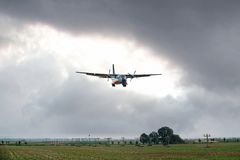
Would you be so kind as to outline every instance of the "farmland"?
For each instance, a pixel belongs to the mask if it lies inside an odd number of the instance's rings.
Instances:
[[[161,145],[145,146],[125,145],[94,145],[90,146],[86,145],[75,145],[77,146],[60,145],[56,146],[52,145],[24,145],[20,146],[12,145],[4,145],[0,146],[0,159],[3,160],[68,160],[150,160],[148,159],[157,160],[159,159],[164,160],[174,159],[179,160],[190,159],[213,160],[223,160],[227,159],[232,160],[240,160],[240,143],[217,143],[215,144],[211,144],[209,148],[206,148],[204,144],[186,144],[172,145],[169,147],[165,147]]]

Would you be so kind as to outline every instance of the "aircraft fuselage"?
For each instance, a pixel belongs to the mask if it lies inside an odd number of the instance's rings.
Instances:
[[[118,84],[122,84],[124,88],[125,86],[126,88],[127,82],[127,77],[124,75],[116,75],[116,76],[112,78],[112,85],[113,87]]]

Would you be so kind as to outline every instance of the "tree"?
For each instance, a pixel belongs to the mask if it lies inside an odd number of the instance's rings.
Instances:
[[[157,144],[159,143],[159,136],[157,132],[154,131],[149,134],[149,138],[152,143]]]
[[[135,145],[138,146],[139,144],[138,140],[137,142],[136,140]]]
[[[140,138],[140,142],[144,144],[149,142],[149,136],[147,134],[143,133],[144,134],[141,134]]]
[[[170,142],[171,138],[173,135],[173,130],[170,128],[165,126],[165,127],[160,128],[158,131],[159,136],[161,141],[163,145],[168,145]]]
[[[201,139],[199,137],[198,142],[201,143]]]
[[[170,139],[170,144],[177,144],[184,143],[184,141],[185,140],[181,139],[179,135],[173,134]]]
[[[146,134],[145,133],[141,134],[140,138],[140,142],[144,143],[142,144],[149,143],[149,145],[153,144],[151,143],[158,144],[160,141],[163,145],[174,144],[184,143],[184,141],[179,135],[175,134],[173,134],[173,130],[170,128],[166,126],[161,128],[156,132],[154,131],[149,134],[149,136]]]

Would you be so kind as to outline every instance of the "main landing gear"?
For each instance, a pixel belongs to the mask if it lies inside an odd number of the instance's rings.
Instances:
[[[115,84],[112,84],[112,87],[115,87]]]

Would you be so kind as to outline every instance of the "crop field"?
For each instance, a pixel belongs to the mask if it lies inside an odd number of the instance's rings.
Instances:
[[[215,144],[211,144],[209,148],[206,148],[204,144],[190,144],[172,145],[169,147],[164,147],[161,145],[146,146],[124,145],[126,146],[118,145],[113,145],[105,146],[107,145],[83,146],[66,146],[62,145],[56,146],[52,146],[48,145],[44,146],[30,145],[23,146],[9,145],[4,145],[0,146],[0,159],[3,160],[173,160],[197,159],[204,160],[223,160],[227,159],[232,160],[240,160],[240,143],[217,143]]]

